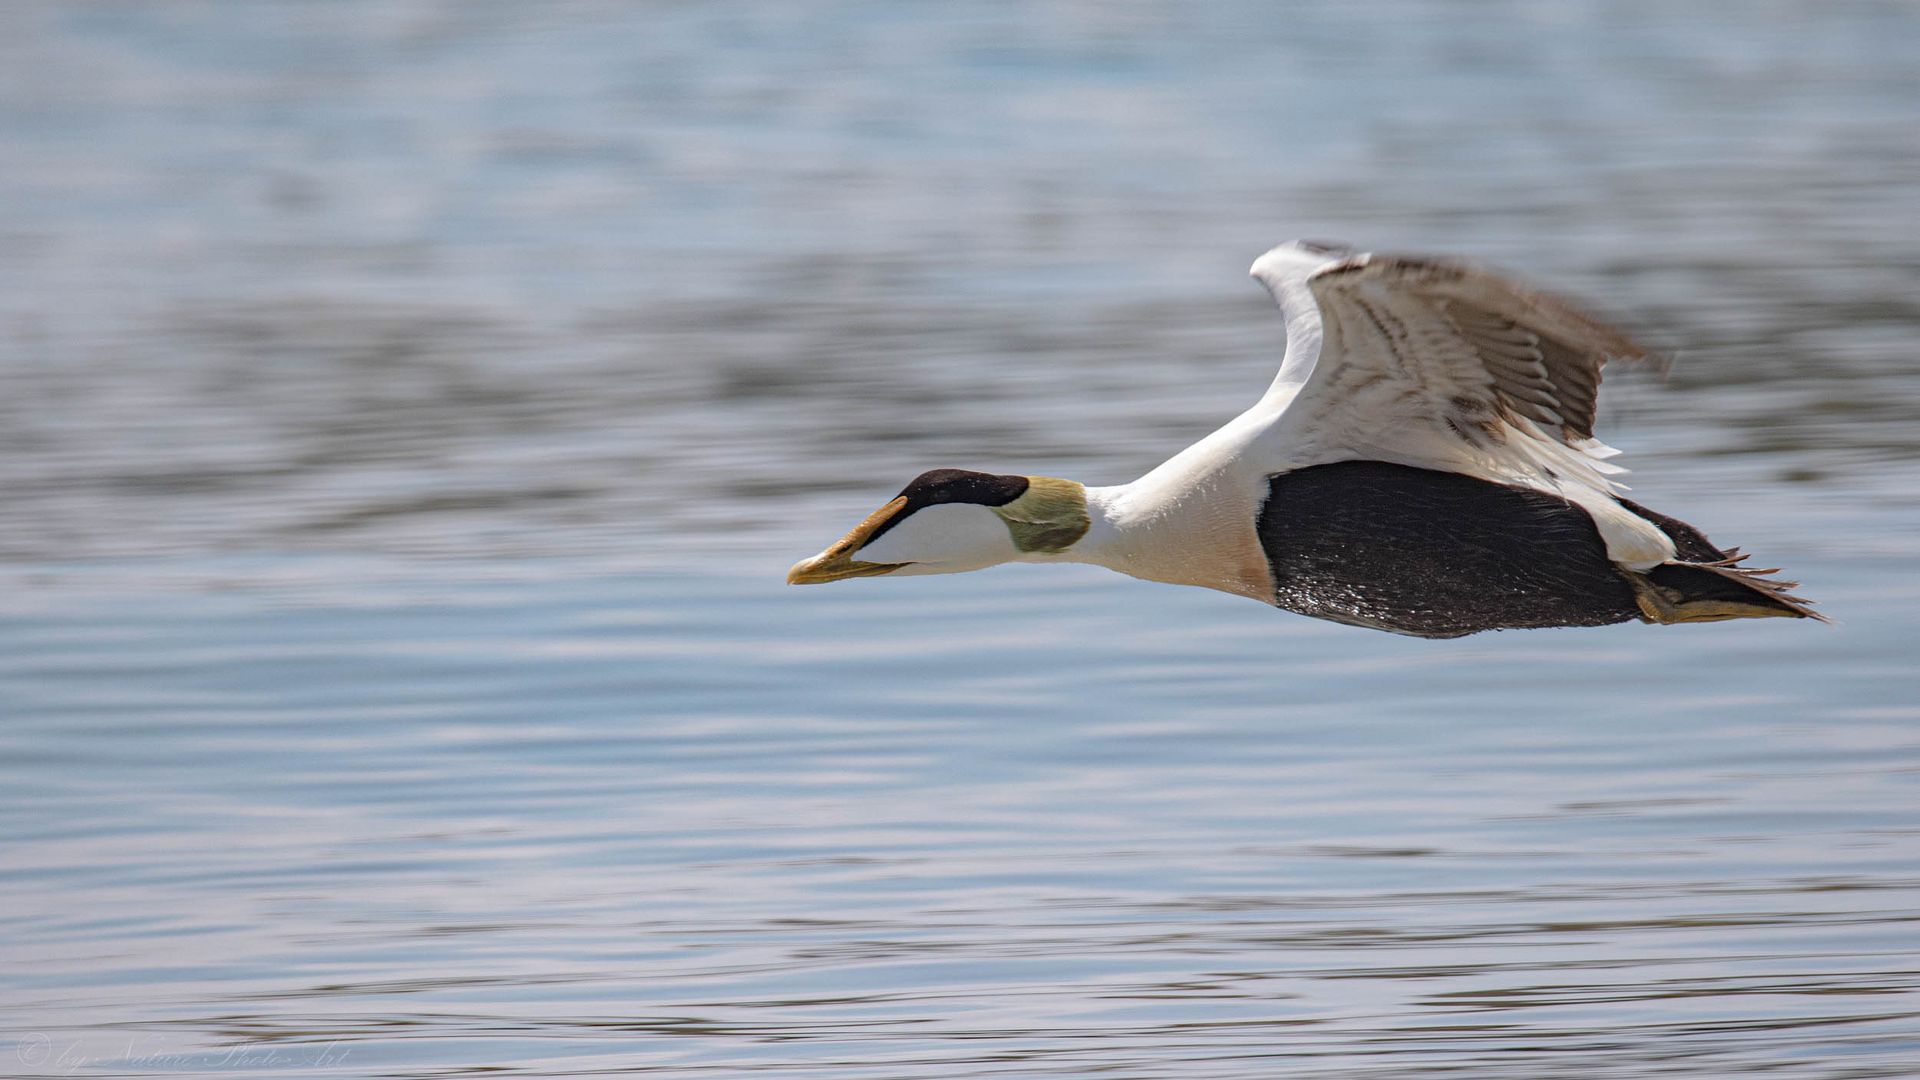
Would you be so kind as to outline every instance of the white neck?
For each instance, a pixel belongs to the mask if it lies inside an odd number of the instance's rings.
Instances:
[[[1207,477],[1171,477],[1157,470],[1128,485],[1085,488],[1090,526],[1084,537],[1067,550],[1056,555],[1030,557],[1030,561],[1064,561],[1093,563],[1145,580],[1208,587],[1272,603],[1274,584],[1256,533],[1256,517],[1264,488],[1251,493],[1222,473]]]

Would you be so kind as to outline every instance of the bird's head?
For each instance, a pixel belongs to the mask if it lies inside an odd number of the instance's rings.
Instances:
[[[818,555],[794,565],[788,576],[789,584],[813,584],[866,576],[952,573],[979,569],[1028,556],[1063,553],[1084,535],[1090,527],[1085,490],[1079,483],[1055,478],[989,474],[956,469],[938,469],[921,474],[891,500]]]

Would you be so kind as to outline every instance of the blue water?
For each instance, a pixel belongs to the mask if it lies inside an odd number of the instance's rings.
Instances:
[[[371,3],[11,6],[0,27],[0,1076],[863,1076],[1896,1077],[1920,1071],[1920,363],[1919,17],[1906,5],[1007,6]],[[1678,354],[1672,378],[1610,381],[1601,433],[1628,452],[1636,498],[1786,568],[1835,620],[1520,632],[1428,643],[1307,620],[1232,597],[1060,566],[791,590],[781,577],[925,468],[944,465],[1127,481],[1247,405],[1272,376],[1281,328],[1245,264],[1295,234],[1486,259],[1591,301]]]

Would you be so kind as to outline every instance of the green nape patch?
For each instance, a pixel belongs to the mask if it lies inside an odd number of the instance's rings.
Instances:
[[[1066,550],[1084,536],[1090,527],[1084,486],[1077,482],[1052,477],[1030,477],[1028,491],[1005,505],[990,507],[1007,525],[1015,545],[1021,552],[1053,554]]]

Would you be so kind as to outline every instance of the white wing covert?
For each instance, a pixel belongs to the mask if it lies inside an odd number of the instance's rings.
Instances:
[[[1439,260],[1351,253],[1323,245],[1296,243],[1274,248],[1254,264],[1252,273],[1272,291],[1287,320],[1287,352],[1279,374],[1258,409],[1272,417],[1261,446],[1264,462],[1275,472],[1352,459],[1370,459],[1448,471],[1555,494],[1581,505],[1594,518],[1614,560],[1642,569],[1674,557],[1672,541],[1655,526],[1617,504],[1612,477],[1626,471],[1606,461],[1618,453],[1593,437],[1600,369],[1608,360],[1649,361],[1649,351],[1558,298],[1524,289],[1484,269]]]

